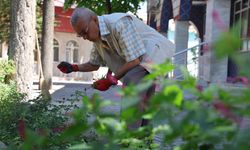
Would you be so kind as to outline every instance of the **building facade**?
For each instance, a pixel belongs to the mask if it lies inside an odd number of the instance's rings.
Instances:
[[[61,79],[70,80],[74,79],[75,80],[92,81],[93,77],[101,73],[97,71],[96,72],[92,72],[84,73],[76,72],[69,74],[65,74],[61,72],[57,69],[57,65],[62,61],[66,61],[72,63],[78,63],[76,64],[87,62],[89,59],[90,53],[92,46],[92,42],[87,41],[82,38],[77,37],[76,34],[70,24],[70,17],[73,11],[73,9],[64,10],[63,8],[63,4],[64,3],[59,0],[55,0],[55,16],[54,39],[54,48],[53,55],[54,53],[53,62],[53,76],[56,77],[60,77]],[[8,57],[7,50],[8,52],[8,47],[7,43],[3,42],[1,43],[0,41],[0,59],[7,59]],[[34,50],[35,54],[34,75],[36,77],[38,77],[39,71],[37,59],[37,50]]]
[[[70,21],[70,17],[73,11],[73,9],[64,10],[62,6],[55,6],[55,18],[54,39],[54,49],[53,72],[53,76],[59,77],[63,77],[66,79],[72,79],[78,80],[91,81],[93,77],[93,73],[92,72],[84,73],[76,72],[69,74],[65,74],[59,71],[56,66],[62,61],[66,61],[70,63],[75,63],[77,64],[86,62],[89,60],[90,52],[90,51],[92,47],[92,43],[87,40],[85,40],[82,38],[77,37],[76,34],[71,26]]]
[[[221,34],[225,30],[229,30],[234,24],[240,21],[241,23],[241,31],[242,45],[239,51],[239,55],[250,55],[250,0],[148,0],[148,24],[159,31],[167,34],[169,21],[170,19],[174,19],[175,25],[175,40],[176,47],[175,52],[178,53],[183,50],[187,49],[188,35],[188,30],[190,23],[196,27],[199,37],[201,43],[213,43]],[[226,83],[229,76],[230,77],[235,77],[239,75],[239,70],[237,66],[230,58],[226,57],[222,60],[218,60],[215,56],[212,47],[201,45],[199,53],[199,61],[198,78],[205,81],[215,83],[219,82]],[[214,18],[215,13],[219,15],[220,20],[223,25],[224,30],[221,30],[218,26],[218,22]],[[181,53],[183,54],[175,57],[179,57],[186,58],[186,53]],[[186,65],[185,61],[180,64]],[[204,53],[205,48],[209,48]]]

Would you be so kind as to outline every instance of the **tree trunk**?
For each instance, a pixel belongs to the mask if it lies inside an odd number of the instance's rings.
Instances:
[[[52,86],[53,66],[53,48],[54,28],[54,0],[44,0],[43,3],[43,14],[42,33],[42,44],[41,55],[41,59],[43,74],[43,81],[39,82],[43,84],[40,85],[42,92],[43,95],[48,98],[50,97],[49,90]]]
[[[16,67],[16,73],[17,89],[22,93],[26,93],[28,97],[29,98],[30,98],[32,93],[33,77],[34,56],[33,52],[35,48],[35,36],[36,16],[36,12],[35,14],[36,6],[36,1],[32,0],[12,0],[11,3],[11,18],[9,47],[9,51],[8,51],[10,59],[14,59]]]

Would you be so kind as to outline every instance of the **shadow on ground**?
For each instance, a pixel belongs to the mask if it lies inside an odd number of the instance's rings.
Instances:
[[[118,96],[117,92],[120,87],[118,86],[111,87],[109,90],[103,92],[101,91],[96,90],[92,88],[90,83],[76,82],[53,82],[52,89],[50,91],[52,98],[52,102],[56,103],[62,101],[66,104],[68,104],[74,101],[77,105],[80,105],[82,96],[79,97],[79,93],[82,95],[86,95],[89,97],[90,97],[95,93],[99,94],[103,100],[110,100],[116,103],[114,106],[107,106],[109,107],[105,108],[105,111],[109,111],[118,112],[120,111],[120,105],[121,97]],[[40,90],[38,90],[38,82],[34,82],[33,93],[34,97],[38,96],[40,94]],[[80,101],[75,101],[77,99]]]

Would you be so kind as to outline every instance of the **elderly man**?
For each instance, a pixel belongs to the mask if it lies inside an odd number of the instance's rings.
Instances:
[[[90,59],[87,63],[79,64],[70,64],[66,62],[62,62],[57,66],[63,73],[70,73],[74,71],[87,72],[97,70],[100,66],[105,64],[110,70],[107,74],[106,78],[94,82],[94,88],[101,91],[108,90],[111,85],[116,85],[118,80],[122,80],[124,86],[131,84],[138,84],[144,76],[151,72],[150,64],[154,63],[155,64],[163,63],[166,59],[172,57],[174,48],[174,44],[156,31],[134,16],[124,13],[115,13],[107,15],[99,16],[87,8],[76,8],[71,17],[71,24],[78,36],[93,42],[94,44],[91,52]],[[145,105],[147,99],[155,92],[154,85],[147,90],[141,93],[141,97],[145,97],[141,101],[140,107]],[[139,126],[145,124],[142,120],[136,124]]]

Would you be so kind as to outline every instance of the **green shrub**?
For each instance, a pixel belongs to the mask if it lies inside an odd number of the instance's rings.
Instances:
[[[17,92],[14,83],[8,85],[0,83],[0,141],[4,142],[11,149],[20,149],[23,142],[20,135],[20,129],[18,128],[18,124],[19,120],[23,120],[25,124],[25,129],[30,138],[32,134],[32,140],[35,140],[37,142],[32,142],[33,145],[40,145],[39,147],[43,149],[62,149],[69,146],[71,144],[76,142],[73,141],[71,142],[65,142],[61,141],[60,143],[56,140],[64,129],[68,126],[69,120],[69,116],[64,114],[76,107],[72,104],[66,105],[62,102],[54,104],[39,97],[33,100],[25,101],[25,96]],[[78,136],[75,141],[82,141],[84,140],[83,136]]]
[[[16,141],[17,134],[16,129],[16,123],[20,116],[20,112],[21,112],[20,108],[22,104],[21,105],[22,98],[23,100],[24,95],[19,94],[16,90],[16,88],[14,84],[7,85],[7,84],[0,83],[0,128],[0,139],[2,142],[6,142],[9,143],[10,141],[11,140]]]
[[[13,80],[15,72],[14,62],[11,60],[0,60],[0,83],[6,83],[6,84],[10,83],[11,80]]]

